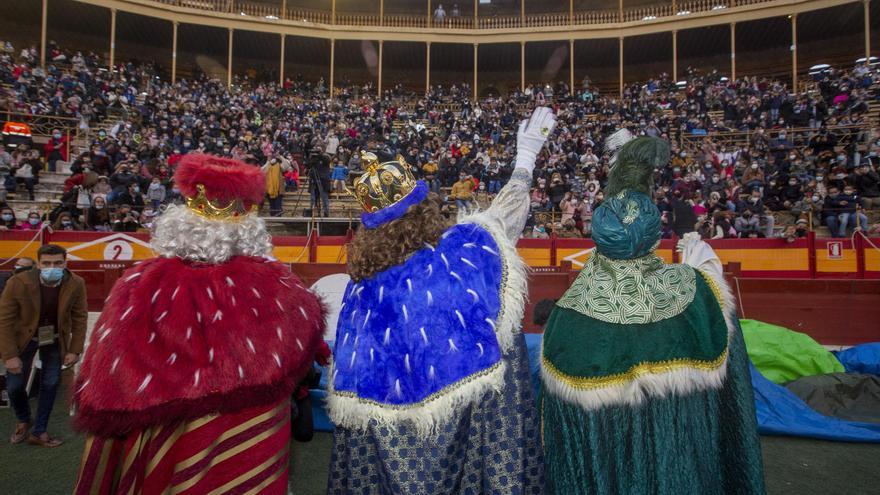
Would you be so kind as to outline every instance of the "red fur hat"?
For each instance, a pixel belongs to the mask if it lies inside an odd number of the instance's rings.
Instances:
[[[250,165],[237,160],[229,159],[206,154],[187,154],[179,162],[174,178],[183,195],[188,198],[195,198],[198,194],[197,185],[204,185],[207,198],[213,203],[227,204],[237,199],[242,201],[246,209],[250,209],[254,205],[259,205],[263,200],[265,193],[265,177],[259,166]]]

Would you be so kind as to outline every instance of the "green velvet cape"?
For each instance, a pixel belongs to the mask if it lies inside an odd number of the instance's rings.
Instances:
[[[764,493],[762,462],[747,357],[742,335],[734,317],[726,323],[717,297],[703,276],[696,276],[694,300],[677,316],[645,324],[607,323],[568,308],[556,307],[545,330],[542,364],[543,383],[540,402],[548,493],[563,495],[594,494],[741,494]],[[639,383],[640,378],[654,379],[669,369],[680,374],[669,385],[652,389],[653,382]],[[589,400],[574,401],[575,394],[560,393],[560,382],[590,392]],[[548,365],[553,368],[555,386],[548,388]]]

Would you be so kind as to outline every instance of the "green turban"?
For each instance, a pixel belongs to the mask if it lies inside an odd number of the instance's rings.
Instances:
[[[660,239],[661,231],[661,216],[659,210],[648,195],[630,190],[626,190],[614,196],[608,197],[594,213],[592,221],[592,237],[600,254],[612,259],[631,259],[644,256],[652,252]]]

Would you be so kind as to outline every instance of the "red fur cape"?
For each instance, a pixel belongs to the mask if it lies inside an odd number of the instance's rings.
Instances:
[[[151,259],[132,268],[117,282],[91,337],[82,368],[74,386],[74,400],[78,408],[75,423],[80,429],[104,436],[122,435],[130,431],[182,419],[190,419],[217,412],[222,413],[274,402],[289,395],[314,360],[314,352],[324,333],[324,309],[318,298],[303,286],[285,265],[260,258],[236,257],[225,263],[216,265],[189,262],[176,258]]]

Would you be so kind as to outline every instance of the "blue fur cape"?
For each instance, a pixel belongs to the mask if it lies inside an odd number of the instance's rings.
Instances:
[[[347,287],[337,329],[333,373],[331,377],[332,393],[370,406],[373,412],[384,410],[395,411],[424,408],[430,417],[432,407],[451,406],[473,400],[489,387],[500,383],[504,365],[496,329],[502,309],[502,292],[506,271],[500,248],[491,234],[479,224],[459,224],[446,231],[436,248],[426,247],[416,252],[405,262]],[[443,398],[455,397],[445,404]]]

